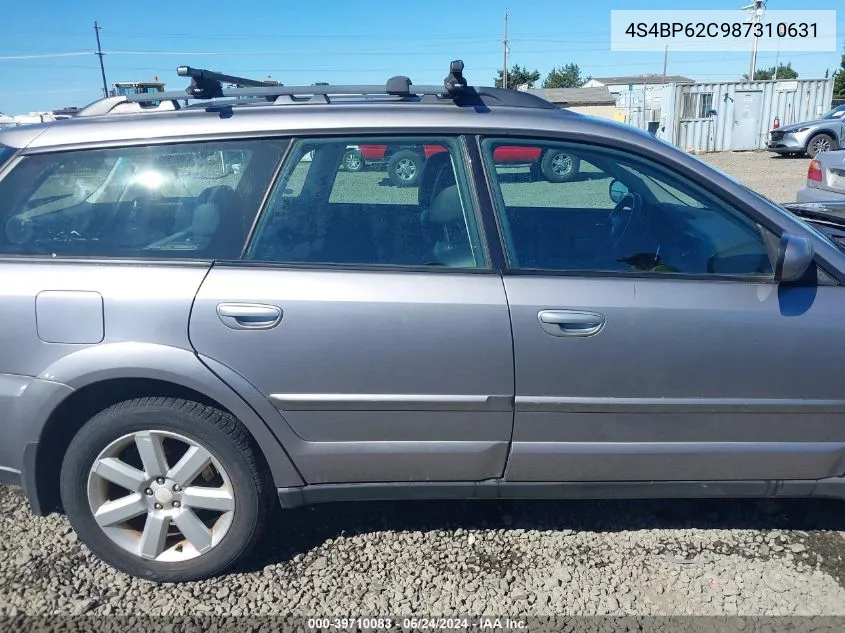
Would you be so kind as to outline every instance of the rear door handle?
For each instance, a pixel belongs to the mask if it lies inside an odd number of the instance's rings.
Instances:
[[[603,315],[592,312],[565,310],[545,310],[538,313],[538,319],[543,330],[553,336],[568,336],[583,337],[592,336],[600,332],[606,322]]]
[[[217,312],[220,319],[228,328],[243,330],[270,329],[278,325],[282,318],[282,310],[278,307],[273,305],[242,303],[223,303],[218,305]]]

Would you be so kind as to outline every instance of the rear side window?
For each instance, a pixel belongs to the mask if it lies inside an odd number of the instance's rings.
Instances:
[[[415,137],[401,139],[335,138],[297,141],[289,154],[248,251],[248,259],[283,263],[345,265],[424,266],[458,268],[478,268],[486,265],[458,139],[438,137],[424,138]]]
[[[259,204],[284,148],[283,142],[247,140],[63,152],[24,156],[0,182],[0,254],[98,257],[229,259],[238,257]]]

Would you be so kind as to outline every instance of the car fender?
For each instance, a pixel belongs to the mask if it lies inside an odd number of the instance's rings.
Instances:
[[[64,384],[75,390],[106,380],[131,378],[161,380],[196,391],[218,402],[243,423],[263,452],[278,487],[303,485],[301,476],[288,456],[280,439],[271,429],[270,421],[263,419],[254,407],[220,377],[201,362],[193,352],[175,347],[146,343],[122,342],[88,347],[65,356],[48,367],[37,378],[41,380]],[[288,424],[279,416],[272,423],[274,427]]]

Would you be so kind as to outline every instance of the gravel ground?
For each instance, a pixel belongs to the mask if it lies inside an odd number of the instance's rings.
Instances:
[[[507,614],[511,616],[544,615],[845,615],[845,503],[813,501],[470,502],[380,503],[321,506],[278,513],[276,525],[240,567],[224,577],[170,588],[131,578],[97,561],[77,540],[63,516],[33,517],[19,488],[0,487],[0,615],[136,614],[155,615],[364,615]],[[724,153],[701,157],[778,201],[792,200],[806,173],[807,159],[777,159],[765,153]]]
[[[0,486],[0,615],[82,614],[227,615],[369,615],[507,614],[513,616],[544,615],[845,615],[845,504],[819,501],[759,502],[752,501],[450,502],[341,504],[278,512],[277,523],[247,560],[229,576],[172,587],[133,579],[98,562],[76,539],[64,517],[39,518],[30,515],[20,490]]]
[[[754,152],[725,152],[702,154],[700,158],[736,178],[763,195],[778,203],[791,202],[795,201],[797,191],[805,185],[810,159],[806,157],[801,158],[783,157],[764,151]]]

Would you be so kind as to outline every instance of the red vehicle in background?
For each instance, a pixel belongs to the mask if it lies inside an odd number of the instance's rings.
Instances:
[[[343,168],[352,171],[360,171],[367,163],[386,163],[387,174],[390,181],[396,186],[417,186],[424,161],[434,154],[446,151],[444,147],[437,145],[426,145],[413,147],[399,146],[391,146],[384,144],[368,144],[349,149],[343,159]],[[496,165],[530,165],[535,178],[543,177],[550,182],[565,182],[570,180],[578,173],[580,160],[560,150],[547,150],[543,153],[539,147],[523,146],[500,146],[494,151],[493,158]]]

